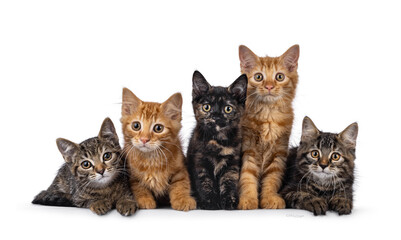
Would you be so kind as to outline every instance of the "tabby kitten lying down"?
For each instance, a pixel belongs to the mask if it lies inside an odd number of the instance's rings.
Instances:
[[[121,215],[128,216],[132,214],[136,211],[136,203],[130,190],[128,174],[125,170],[118,138],[112,121],[107,117],[103,123],[100,131],[98,137],[91,138],[78,145],[70,141],[61,138],[57,139],[57,145],[65,160],[56,177],[48,189],[38,194],[31,203],[36,204],[55,206],[69,206],[89,208],[95,213],[99,215],[105,214],[115,207]]]
[[[303,121],[303,126],[301,142],[299,147],[291,149],[287,163],[287,168],[283,188],[280,192],[286,202],[287,207],[291,208],[304,209],[312,212],[316,215],[323,215],[329,210],[336,211],[339,215],[350,214],[352,210],[354,172],[354,167],[356,140],[358,132],[358,126],[355,122],[338,134],[323,132],[318,130],[310,118],[305,117]]]
[[[232,210],[237,208],[238,202],[238,186],[241,156],[242,131],[241,130],[241,116],[244,111],[245,105],[247,86],[247,78],[245,74],[241,76],[228,87],[214,87],[209,84],[199,71],[195,71],[193,77],[193,99],[192,103],[197,123],[192,135],[187,151],[188,169],[191,179],[191,185],[193,194],[197,202],[198,207],[202,209],[223,209]]]

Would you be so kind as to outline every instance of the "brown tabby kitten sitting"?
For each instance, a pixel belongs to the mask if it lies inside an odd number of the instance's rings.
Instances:
[[[288,49],[281,57],[258,57],[251,50],[244,46],[239,46],[239,53],[241,65],[241,71],[247,75],[248,79],[248,86],[246,108],[243,118],[243,137],[242,150],[243,154],[240,181],[240,194],[239,209],[255,209],[259,207],[258,190],[260,189],[260,208],[277,209],[285,207],[285,202],[277,193],[281,186],[283,174],[285,169],[288,150],[288,143],[291,132],[293,120],[293,116],[292,101],[294,97],[298,79],[297,69],[299,54],[299,46],[295,45]]]
[[[287,207],[291,208],[304,209],[312,212],[316,215],[324,215],[328,209],[338,212],[339,215],[350,214],[352,210],[354,170],[356,140],[358,132],[358,127],[357,123],[353,123],[339,134],[328,133],[319,131],[310,118],[304,117],[301,142],[299,147],[291,149],[288,159],[288,165],[283,185],[283,188],[280,192],[286,201]]]
[[[100,131],[98,137],[91,138],[78,145],[70,141],[61,138],[57,139],[57,145],[64,158],[66,163],[60,168],[56,177],[53,182],[47,190],[43,191],[36,196],[32,203],[36,204],[56,206],[71,206],[89,208],[95,213],[99,215],[103,215],[115,207],[119,213],[125,216],[133,214],[136,209],[136,203],[130,190],[128,175],[124,167],[124,161],[121,157],[121,150],[116,132],[112,121],[107,117],[103,123]]]
[[[131,177],[132,190],[135,194],[139,207],[149,209],[156,208],[157,202],[162,205],[166,199],[170,201],[172,209],[187,211],[196,208],[196,202],[190,195],[190,185],[189,176],[184,161],[184,155],[181,148],[179,133],[181,126],[181,115],[182,99],[181,94],[177,93],[173,95],[163,103],[143,102],[138,98],[128,89],[124,87],[123,92],[122,116],[121,121],[123,125],[124,141],[125,139],[124,151],[127,157],[131,171]]]

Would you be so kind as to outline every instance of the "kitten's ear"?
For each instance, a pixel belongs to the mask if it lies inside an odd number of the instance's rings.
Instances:
[[[136,111],[138,107],[141,103],[142,102],[138,97],[137,98],[133,92],[132,92],[127,88],[123,88],[122,105],[122,116],[131,115],[136,112]]]
[[[204,77],[199,71],[195,71],[193,74],[193,89],[192,94],[193,98],[198,97],[196,96],[202,95],[208,92],[211,87],[210,85]]]
[[[358,133],[358,124],[355,122],[350,125],[345,129],[338,135],[341,140],[346,144],[353,148],[357,147],[356,146],[356,141]]]
[[[235,80],[228,88],[228,91],[234,95],[241,103],[245,103],[247,91],[247,87],[248,79],[246,74],[243,74]]]
[[[99,133],[98,136],[101,139],[108,139],[112,140],[115,144],[119,144],[119,140],[113,123],[110,118],[106,118],[103,122]]]
[[[171,97],[161,104],[161,106],[162,110],[167,117],[173,120],[181,121],[182,115],[182,102],[183,104],[182,96],[180,93],[176,93],[171,96]]]
[[[300,51],[299,45],[294,45],[288,49],[281,57],[283,61],[284,66],[291,72],[295,70],[297,68]]]
[[[318,129],[310,118],[306,116],[303,120],[302,131],[302,135],[301,140],[302,142],[307,141],[311,139],[315,139],[319,136],[320,132],[319,129]]]
[[[256,66],[259,61],[259,57],[252,52],[249,48],[243,45],[240,45],[239,48],[239,52],[240,64],[242,72],[249,72]]]
[[[73,162],[74,155],[78,153],[79,151],[79,145],[76,144],[68,140],[62,138],[58,138],[56,141],[57,145],[58,148],[66,162],[71,163],[69,162]]]

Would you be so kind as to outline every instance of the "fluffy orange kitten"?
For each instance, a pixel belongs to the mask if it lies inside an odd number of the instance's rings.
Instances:
[[[184,161],[184,155],[182,151],[179,136],[179,132],[181,128],[181,117],[182,97],[180,93],[176,93],[163,103],[144,102],[138,99],[129,89],[123,88],[122,116],[121,120],[122,124],[125,144],[124,149],[129,165],[131,174],[131,187],[137,201],[139,208],[150,209],[156,208],[157,202],[159,200],[169,199],[173,209],[187,211],[196,208],[196,202],[190,195],[190,185],[189,176]]]
[[[243,154],[242,165],[240,180],[240,194],[239,209],[255,209],[259,207],[269,209],[276,209],[285,208],[285,201],[277,194],[281,186],[288,152],[288,144],[293,122],[293,117],[292,101],[294,97],[298,79],[297,71],[299,54],[299,46],[295,45],[290,48],[281,57],[258,57],[249,49],[245,46],[241,45],[239,48],[239,54],[241,65],[241,71],[247,75],[248,79],[248,88],[245,114],[243,116],[243,137],[242,150]]]

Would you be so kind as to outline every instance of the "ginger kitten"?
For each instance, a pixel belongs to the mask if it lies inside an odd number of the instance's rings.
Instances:
[[[172,209],[187,211],[196,208],[196,202],[190,195],[190,185],[189,176],[184,162],[184,158],[179,137],[179,132],[181,128],[181,119],[182,97],[180,93],[176,93],[163,103],[144,102],[139,99],[128,89],[124,87],[123,92],[122,115],[121,119],[125,143],[124,148],[124,152],[126,156],[130,167],[131,175],[131,186],[138,204],[139,208],[150,209],[156,208],[157,202],[161,203],[164,199],[169,199]]]
[[[241,66],[241,72],[246,74],[248,78],[248,85],[246,106],[243,118],[243,135],[242,150],[243,154],[240,181],[240,194],[239,209],[255,209],[259,207],[267,209],[278,209],[285,208],[285,201],[279,196],[278,191],[281,186],[288,153],[288,144],[294,116],[292,106],[298,79],[297,71],[299,54],[299,46],[295,45],[290,48],[282,55],[278,57],[259,57],[242,44],[239,48],[239,55]]]

